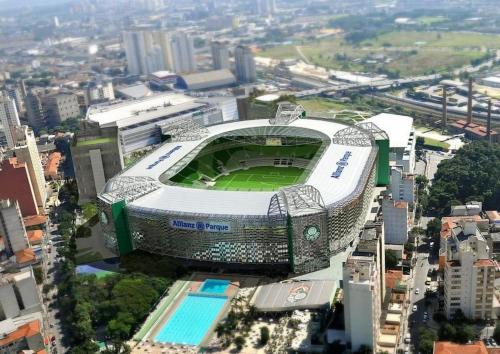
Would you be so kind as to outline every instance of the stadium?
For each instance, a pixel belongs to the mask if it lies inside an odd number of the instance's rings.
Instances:
[[[99,196],[100,217],[106,244],[118,254],[125,254],[135,249],[174,257],[191,264],[237,268],[283,267],[295,273],[305,273],[328,267],[331,256],[345,249],[359,233],[377,180],[386,178],[389,170],[387,136],[372,124],[349,126],[326,120],[306,118],[302,107],[289,104],[280,104],[275,118],[243,121],[203,127],[191,120],[183,120],[162,127],[164,144],[108,182]]]

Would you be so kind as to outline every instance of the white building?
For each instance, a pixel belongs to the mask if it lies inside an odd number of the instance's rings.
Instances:
[[[196,64],[195,60],[194,51],[193,39],[189,35],[184,32],[177,32],[172,35],[170,45],[171,45],[172,61],[172,69],[175,73],[179,74],[184,73],[191,73],[196,71]]]
[[[117,127],[123,155],[161,142],[161,129],[163,125],[185,119],[192,119],[197,123],[203,126],[207,126],[222,123],[224,119],[222,110],[216,105],[203,100],[176,93],[169,93],[165,92],[141,99],[115,102],[110,102],[89,107],[86,119],[98,123],[100,127]],[[235,100],[234,96],[227,99]],[[231,120],[233,118],[225,118]]]
[[[244,83],[250,83],[256,81],[256,66],[254,58],[252,51],[248,47],[244,46],[237,46],[235,50],[235,70],[236,76],[238,81]]]
[[[211,50],[213,65],[214,70],[226,69],[230,69],[229,56],[229,50],[228,46],[224,43],[219,42],[215,41],[211,43]]]
[[[29,244],[19,206],[17,201],[15,202],[8,200],[0,200],[0,234],[4,241],[7,254],[10,256],[29,247]]]
[[[15,146],[14,151],[19,163],[25,163],[27,168],[37,204],[41,208],[45,208],[47,193],[45,182],[44,172],[39,154],[35,137],[33,130],[27,126],[22,126],[14,128],[16,148]]]
[[[490,319],[492,315],[496,273],[498,269],[497,262],[489,258],[489,248],[476,223],[471,221],[463,221],[456,227],[452,229],[446,245],[446,257],[444,269],[444,286],[445,308],[446,314],[450,319],[459,308],[469,319]]]
[[[123,32],[123,40],[128,66],[129,73],[137,75],[146,75],[157,71],[168,70],[178,73],[187,73],[196,71],[196,65],[194,55],[194,49],[192,37],[183,32],[171,33],[164,31],[136,30],[138,31],[127,31]]]
[[[111,81],[105,82],[91,82],[87,87],[85,93],[87,102],[90,104],[98,103],[106,101],[114,100],[115,98],[114,92],[113,85]]]
[[[397,201],[392,199],[384,199],[382,203],[382,209],[384,225],[385,240],[386,244],[391,244],[402,245],[406,243],[408,239],[409,219],[408,206],[408,202],[400,200]]]
[[[344,315],[345,321],[346,341],[351,343],[353,352],[359,350],[360,346],[365,345],[370,347],[375,351],[380,326],[381,304],[380,296],[379,279],[382,275],[377,267],[376,262],[373,256],[368,257],[362,256],[350,256],[343,266]]]
[[[34,275],[31,267],[25,267],[20,272],[14,273],[0,273],[0,320],[3,320],[41,311],[41,302]]]
[[[413,173],[415,165],[415,148],[416,142],[415,131],[413,125],[413,118],[407,116],[383,113],[367,119],[362,122],[372,122],[378,127],[386,132],[389,138],[390,155],[389,157],[391,166],[401,167],[404,173]]]
[[[14,127],[20,126],[20,122],[15,102],[12,98],[8,97],[0,97],[0,119],[6,139],[7,145],[9,148],[13,148],[15,144],[12,131]]]
[[[390,187],[393,200],[402,200],[408,202],[409,206],[413,207],[414,203],[415,189],[415,180],[414,175],[408,174],[402,171],[402,168],[398,167],[392,167],[391,170],[391,176]]]

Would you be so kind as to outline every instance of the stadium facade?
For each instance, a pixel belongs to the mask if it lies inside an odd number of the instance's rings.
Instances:
[[[372,124],[365,127],[348,126],[324,120],[304,118],[302,106],[280,105],[275,119],[243,121],[203,127],[190,120],[174,123],[163,131],[167,136],[167,142],[108,182],[99,197],[100,216],[106,244],[117,253],[124,254],[136,249],[174,257],[189,263],[238,268],[274,267],[283,266],[296,273],[305,273],[328,267],[331,256],[345,249],[357,236],[363,224],[377,180],[384,181],[389,170],[387,149],[379,149],[380,142],[388,137]],[[279,172],[289,167],[301,168],[303,172],[299,183],[271,189],[219,188],[216,184],[217,177],[230,175],[233,171],[250,169],[256,166],[269,166]]]

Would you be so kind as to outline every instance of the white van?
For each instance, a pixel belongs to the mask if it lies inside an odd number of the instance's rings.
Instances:
[[[407,345],[408,344],[411,342],[411,335],[412,334],[408,333],[405,335],[404,341]]]

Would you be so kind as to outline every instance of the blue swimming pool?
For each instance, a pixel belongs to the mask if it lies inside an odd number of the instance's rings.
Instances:
[[[206,279],[203,284],[199,291],[200,292],[215,294],[224,294],[230,283],[230,281],[228,280],[210,279]]]
[[[227,300],[227,296],[214,296],[192,293],[187,295],[171,317],[156,336],[154,340],[158,342],[167,343],[185,344],[190,345],[199,345],[207,333],[214,321],[218,316]]]

